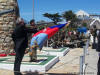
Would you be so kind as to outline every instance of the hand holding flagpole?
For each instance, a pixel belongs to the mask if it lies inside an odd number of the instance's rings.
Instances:
[[[71,21],[68,21],[68,22],[65,27],[68,27],[70,25]]]

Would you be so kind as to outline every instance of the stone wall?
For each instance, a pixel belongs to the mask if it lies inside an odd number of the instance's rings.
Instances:
[[[5,50],[5,52],[9,52],[9,50],[13,49],[13,42],[11,36],[11,32],[14,28],[15,24],[15,20],[16,16],[19,16],[15,14],[17,13],[14,11],[15,12],[8,13],[1,15],[0,16],[0,50]],[[17,1],[15,0],[0,0],[0,12],[5,11],[3,10],[16,9]]]

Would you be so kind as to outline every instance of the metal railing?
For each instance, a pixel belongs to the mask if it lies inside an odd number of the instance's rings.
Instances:
[[[83,55],[80,56],[80,72],[79,70],[80,74],[78,75],[85,75],[86,64],[85,59],[87,54],[89,54],[88,50],[89,44],[89,38],[86,42],[86,44],[87,45],[83,46]]]

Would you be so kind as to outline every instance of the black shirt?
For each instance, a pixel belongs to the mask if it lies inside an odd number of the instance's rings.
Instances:
[[[13,32],[12,34],[12,38],[17,38],[15,39],[20,38],[27,37],[27,33],[35,33],[39,31],[35,28],[31,29],[30,28],[26,28],[25,25],[16,25],[16,27]]]

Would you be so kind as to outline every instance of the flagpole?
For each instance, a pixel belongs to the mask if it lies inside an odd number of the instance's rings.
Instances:
[[[34,0],[33,1],[33,20],[34,18]]]

